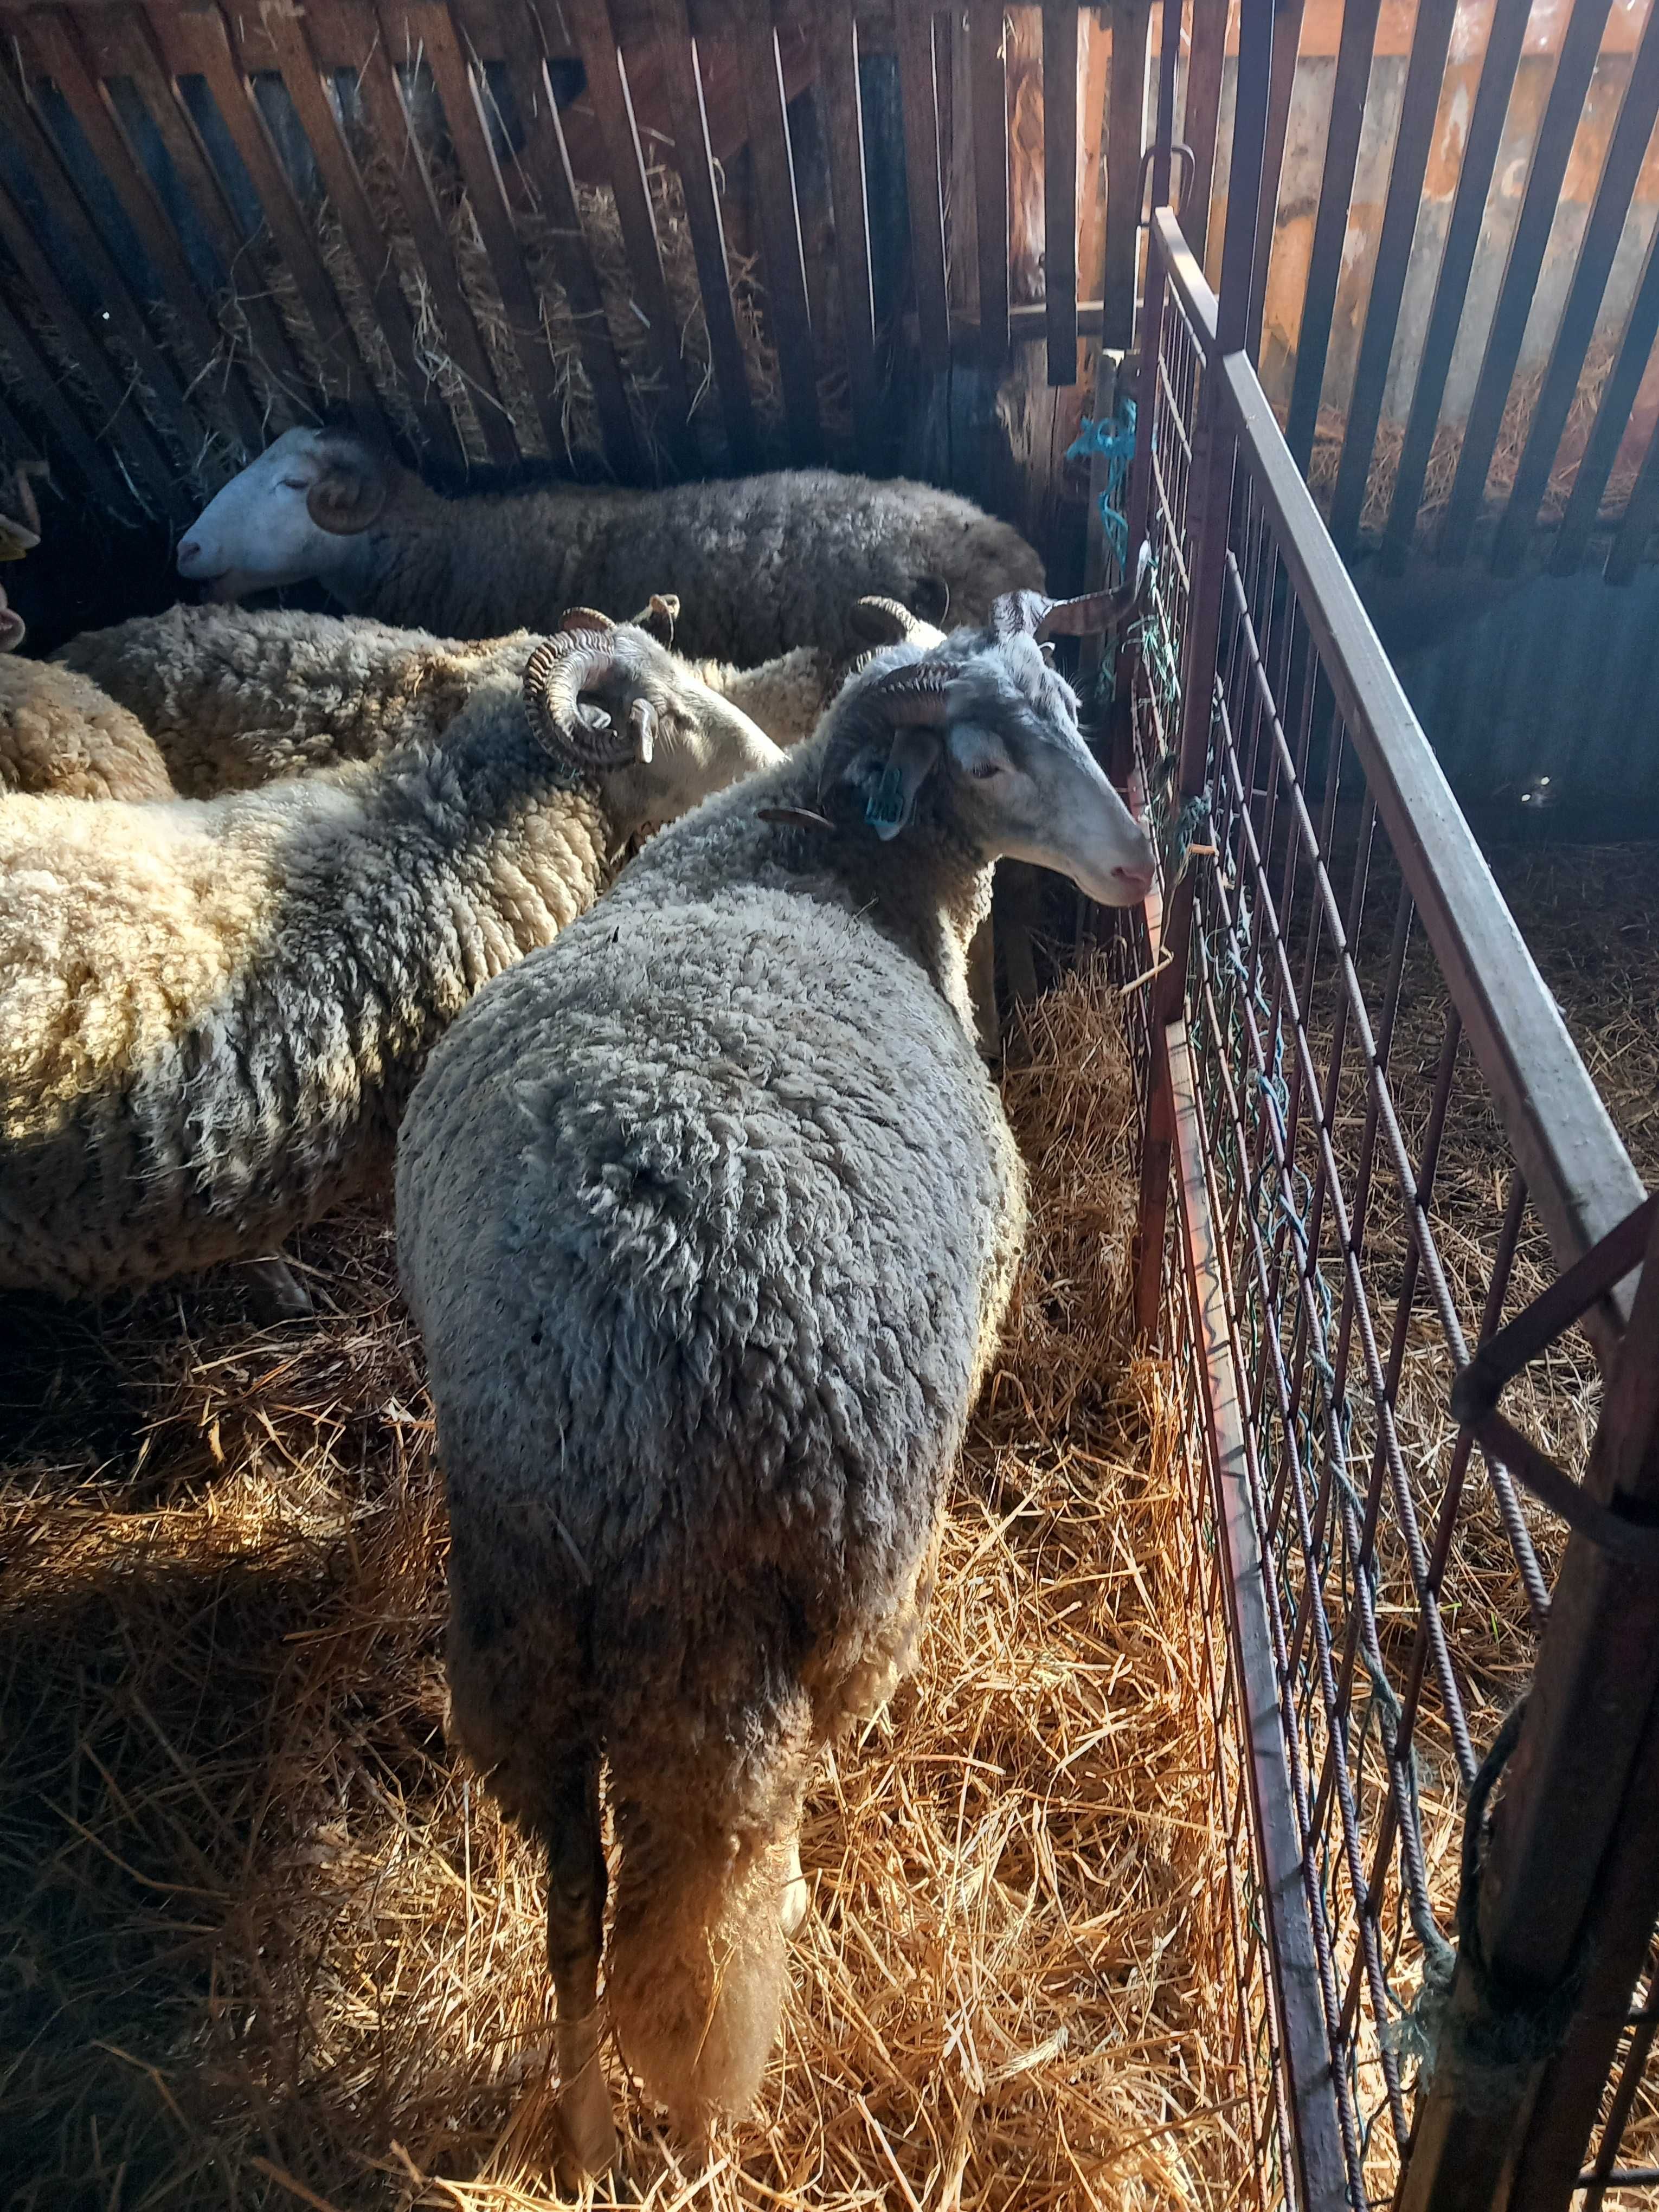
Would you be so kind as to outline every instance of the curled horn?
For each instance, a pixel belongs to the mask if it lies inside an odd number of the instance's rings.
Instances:
[[[916,617],[896,599],[871,593],[856,600],[848,613],[848,626],[854,635],[871,646],[882,647],[910,640],[919,625]]]
[[[565,617],[560,630],[534,648],[522,676],[525,710],[532,732],[551,754],[572,765],[593,769],[617,769],[649,754],[649,734],[631,725],[623,732],[611,723],[599,730],[584,721],[580,709],[580,692],[613,668],[617,654],[607,617],[577,622],[589,611],[577,609]]]
[[[954,666],[937,659],[925,659],[892,670],[877,679],[865,693],[865,702],[895,726],[945,727],[947,717],[947,689],[957,672]]]
[[[677,594],[653,593],[647,608],[635,618],[636,625],[665,647],[672,647],[675,626],[680,611],[680,600]]]

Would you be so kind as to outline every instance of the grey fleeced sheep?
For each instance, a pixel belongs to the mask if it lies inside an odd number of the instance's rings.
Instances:
[[[178,549],[180,574],[210,584],[221,598],[314,578],[351,610],[453,636],[488,637],[547,623],[552,611],[579,602],[623,617],[667,577],[681,596],[680,650],[752,665],[798,646],[843,653],[855,642],[848,628],[848,608],[866,594],[890,596],[929,620],[982,621],[998,593],[1042,586],[1042,562],[1019,534],[957,495],[921,485],[805,470],[649,491],[568,486],[447,499],[353,433],[293,428],[210,501]]]
[[[697,685],[649,637],[585,617],[543,643],[520,678],[491,677],[439,738],[406,745],[381,759],[211,800],[131,806],[15,796],[0,807],[0,1286],[95,1294],[228,1258],[252,1255],[388,1171],[396,1123],[431,1044],[477,988],[579,915],[603,888],[628,837],[646,821],[665,818],[779,754],[746,719]]]
[[[624,2057],[686,2130],[748,2106],[774,2040],[785,1976],[784,1936],[805,1907],[796,1834],[810,1766],[831,1731],[877,1709],[912,1660],[949,1474],[1008,1297],[1022,1237],[1022,1167],[970,1033],[964,957],[1003,853],[1066,871],[1094,897],[1127,905],[1151,884],[1152,849],[1080,738],[1074,700],[1030,634],[1101,610],[1005,602],[994,628],[881,653],[850,682],[807,745],[653,840],[598,911],[479,996],[435,1052],[404,1120],[397,1175],[400,1266],[426,1343],[452,1516],[450,1677],[453,1730],[517,1818],[547,1839],[562,2128],[578,2160],[598,2171],[614,2148],[596,1996],[606,1891],[598,1778],[605,1759],[621,1857],[606,1990]]]

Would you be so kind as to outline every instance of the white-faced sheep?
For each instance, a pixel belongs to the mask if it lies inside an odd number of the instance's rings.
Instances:
[[[1031,628],[1076,626],[1081,614],[1030,597],[999,606],[997,627],[879,653],[847,686],[809,744],[652,842],[598,911],[479,996],[436,1050],[404,1120],[397,1176],[401,1271],[426,1340],[452,1518],[449,1671],[454,1731],[518,1819],[546,1838],[563,2129],[577,2160],[596,2171],[614,2148],[596,1996],[606,1887],[598,1788],[605,1759],[621,1858],[606,1986],[623,2055],[684,2130],[748,2106],[774,2040],[785,1975],[784,1930],[804,1907],[796,1834],[811,1762],[833,1729],[875,1710],[912,1658],[948,1477],[1008,1298],[1023,1231],[1022,1168],[969,1031],[963,960],[1001,854],[1061,870],[1103,902],[1139,902],[1152,882],[1152,848],[1083,743],[1073,695],[1044,662]]]
[[[94,1294],[233,1257],[254,1255],[388,1170],[396,1123],[432,1042],[477,988],[580,915],[602,890],[629,834],[780,756],[761,732],[724,702],[694,684],[654,641],[587,615],[539,646],[520,679],[491,678],[437,740],[407,745],[384,758],[210,801],[128,806],[14,796],[0,810],[0,1286]]]
[[[642,605],[660,579],[671,578],[682,599],[680,649],[752,665],[796,646],[848,649],[848,609],[864,594],[885,594],[930,620],[983,621],[998,593],[1042,586],[1042,562],[1019,534],[955,495],[903,481],[884,483],[827,471],[795,471],[649,490],[551,485],[509,494],[445,498],[355,433],[296,428],[286,432],[211,501],[178,548],[179,571],[228,597],[314,578],[349,609],[449,635],[485,637],[547,624],[552,611],[580,602],[621,617]]]

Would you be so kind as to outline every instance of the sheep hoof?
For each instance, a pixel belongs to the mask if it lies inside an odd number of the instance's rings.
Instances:
[[[617,2143],[609,2091],[599,2064],[591,2063],[562,2090],[558,2109],[562,2136],[571,2159],[585,2174],[598,2176],[606,2172],[616,2160]]]
[[[781,1899],[780,1920],[785,1939],[793,1938],[801,1926],[806,1915],[810,1899],[808,1886],[801,1867],[798,1836],[791,1843],[787,1872]]]
[[[246,1271],[252,1286],[251,1302],[257,1317],[268,1322],[310,1317],[315,1310],[310,1295],[283,1260],[274,1256],[248,1263]]]

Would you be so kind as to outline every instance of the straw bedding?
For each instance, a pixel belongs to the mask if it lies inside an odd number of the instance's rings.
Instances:
[[[148,1295],[123,1311],[30,1323],[27,1410],[10,1406],[0,1611],[1,2136],[17,2206],[528,2206],[548,2199],[547,2008],[538,1864],[442,1741],[442,1519],[416,1344],[396,1295],[389,1231],[368,1217],[331,1224],[301,1243],[321,1318],[262,1336],[240,1321],[234,1278]],[[1182,1597],[1194,1548],[1176,1486],[1168,1378],[1125,1351],[1123,1286],[1133,1199],[1128,1080],[1111,990],[1097,966],[1041,1006],[1008,1103],[1034,1167],[1034,1241],[1004,1349],[957,1484],[923,1669],[860,1743],[842,1747],[812,1797],[802,1847],[815,1906],[795,1949],[795,1990],[757,2118],[688,2160],[626,2096],[628,2199],[657,2206],[1134,2207],[1231,2202],[1248,2132],[1223,1955],[1226,1896]]]

